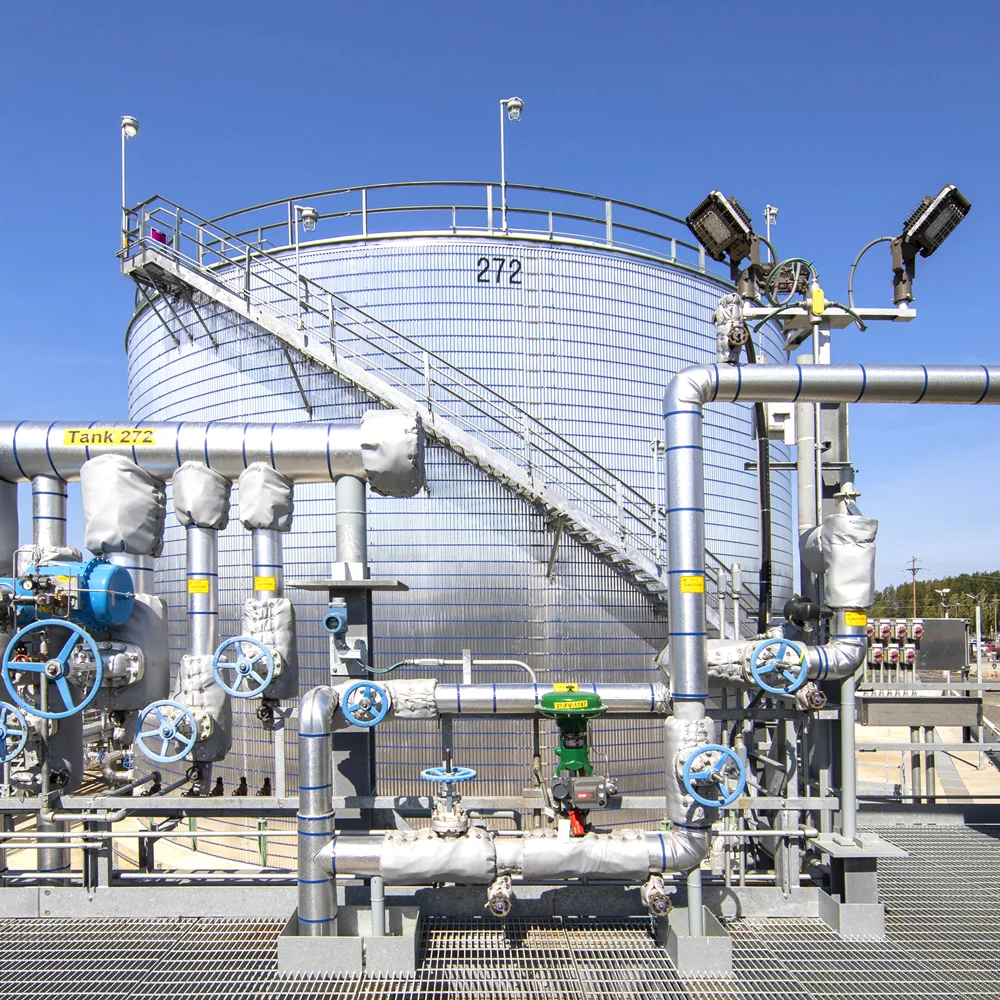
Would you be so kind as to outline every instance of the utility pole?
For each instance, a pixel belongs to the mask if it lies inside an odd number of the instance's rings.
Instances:
[[[911,557],[911,565],[903,571],[911,574],[912,613],[913,618],[917,618],[916,580],[916,576],[924,568],[917,566],[917,556]]]

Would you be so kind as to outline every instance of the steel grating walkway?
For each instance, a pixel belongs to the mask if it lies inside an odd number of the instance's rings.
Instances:
[[[278,978],[275,973],[276,940],[281,921],[233,919],[123,920],[0,920],[0,999],[5,1000],[92,997],[107,1000],[166,998],[173,1000],[282,1000],[287,997],[378,998],[386,1000],[490,998],[566,1000],[612,998],[647,998],[771,1000],[895,1000],[901,998],[1000,1000],[1000,827],[913,827],[881,829],[883,836],[912,852],[908,860],[881,863],[880,877],[887,908],[888,941],[841,941],[817,919],[741,919],[728,924],[733,935],[736,973],[734,980],[679,980],[664,952],[648,937],[645,920],[511,920],[503,927],[489,920],[426,920],[420,970],[413,979],[359,979]]]

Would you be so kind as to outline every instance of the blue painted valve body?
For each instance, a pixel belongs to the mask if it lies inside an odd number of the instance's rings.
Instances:
[[[16,624],[19,628],[38,620],[57,619],[69,620],[93,632],[121,625],[130,617],[134,603],[134,585],[128,570],[98,557],[85,562],[55,562],[32,566],[18,578],[0,578],[0,587],[14,593],[15,597],[36,597],[39,603],[18,604]]]

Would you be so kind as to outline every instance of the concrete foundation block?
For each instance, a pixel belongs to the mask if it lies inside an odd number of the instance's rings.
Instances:
[[[682,978],[733,977],[733,957],[732,940],[721,923],[707,908],[703,908],[703,936],[692,936],[688,929],[688,913],[686,908],[680,908],[672,911],[666,921],[659,921],[658,932],[678,973]]]
[[[861,938],[882,940],[886,939],[885,912],[883,904],[871,902],[859,903],[844,903],[820,889],[818,901],[818,916],[843,939]]]

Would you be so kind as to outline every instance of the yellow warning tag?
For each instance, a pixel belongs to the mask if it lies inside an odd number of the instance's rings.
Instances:
[[[681,593],[696,594],[703,594],[705,591],[705,585],[704,576],[700,575],[682,575],[679,579],[679,587]]]
[[[866,613],[855,611],[845,611],[845,624],[849,626],[866,626],[868,621]]]
[[[587,700],[578,700],[574,701],[561,701],[553,703],[553,710],[561,710],[587,708],[589,704]]]
[[[207,578],[190,578],[187,583],[187,590],[188,594],[206,594],[210,593],[210,580]]]
[[[152,446],[156,444],[156,429],[130,428],[72,428],[64,430],[63,446],[95,447],[102,446]]]
[[[276,591],[276,578],[273,576],[254,576],[254,591],[271,592]]]
[[[553,683],[553,691],[560,693],[574,693],[579,690],[579,686],[574,683]]]

